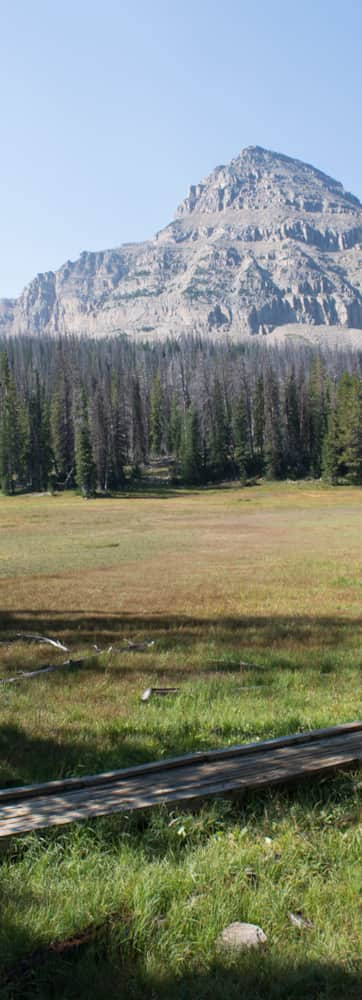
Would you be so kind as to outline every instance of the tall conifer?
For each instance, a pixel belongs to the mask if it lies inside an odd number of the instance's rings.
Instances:
[[[159,372],[154,380],[151,393],[150,412],[150,434],[151,452],[153,456],[158,456],[161,454],[164,435],[164,404],[162,386]]]
[[[256,384],[253,401],[253,428],[254,450],[256,465],[256,471],[261,475],[264,470],[264,464],[265,458],[264,454],[265,432],[265,408],[264,385],[263,375],[259,375],[257,379]]]
[[[21,478],[24,468],[24,423],[22,427],[20,406],[15,383],[6,352],[0,357],[0,481],[3,492],[7,494],[13,494],[17,483]]]
[[[76,414],[76,475],[77,483],[84,497],[87,498],[94,496],[96,484],[96,469],[93,457],[89,419],[87,397],[84,388],[81,388],[78,395]]]
[[[191,485],[199,484],[202,480],[203,474],[203,452],[199,416],[197,410],[192,404],[186,414],[181,450],[180,461],[180,470],[181,476],[184,482]]]
[[[211,477],[217,480],[221,479],[226,474],[228,467],[228,428],[226,414],[225,404],[219,380],[216,378],[213,389],[211,403],[211,425],[209,437],[209,460]]]
[[[244,396],[241,394],[235,406],[233,415],[232,426],[234,449],[234,461],[236,465],[240,482],[244,485],[250,470],[251,458],[249,435],[248,420],[246,405]]]
[[[274,371],[269,368],[265,382],[265,442],[264,447],[266,472],[269,479],[278,479],[283,477],[284,473],[284,462],[281,417],[280,400],[278,383]]]
[[[52,447],[58,480],[69,487],[74,486],[75,460],[73,399],[73,388],[71,374],[64,354],[61,350],[58,355],[58,361],[56,383],[51,404],[51,429]]]

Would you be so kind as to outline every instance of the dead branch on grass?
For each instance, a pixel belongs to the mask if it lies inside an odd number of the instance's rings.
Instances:
[[[69,652],[69,648],[58,640],[54,640],[48,637],[35,634],[21,633],[16,633],[16,635],[0,642],[0,646],[9,646],[19,641],[28,640],[31,642],[36,642],[48,644],[55,648],[65,652]]]
[[[181,688],[177,687],[158,688],[150,687],[144,691],[141,697],[141,702],[148,702],[152,696],[156,695],[161,696],[165,696],[173,694],[177,694]]]
[[[26,639],[30,641],[43,643],[48,644],[60,650],[65,652],[69,652],[69,648],[58,640],[53,639],[49,637],[43,636],[38,634],[20,633],[16,633],[16,639]]]
[[[48,673],[57,671],[69,667],[79,667],[84,665],[88,661],[93,659],[98,656],[111,653],[113,647],[111,646],[107,649],[101,650],[88,656],[76,659],[69,659],[59,664],[47,665],[36,670],[32,671],[21,671],[12,677],[0,679],[0,684],[10,684],[22,679],[28,679]]]

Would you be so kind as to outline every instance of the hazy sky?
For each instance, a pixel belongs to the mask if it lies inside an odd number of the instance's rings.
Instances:
[[[309,161],[342,181],[347,188],[362,198],[362,138],[361,105],[362,83],[362,4],[357,0],[185,0],[21,0],[0,0],[0,191],[1,203],[0,296],[17,295],[38,271],[55,269],[85,249],[99,249],[149,237],[169,221],[189,186],[247,146],[255,143]]]

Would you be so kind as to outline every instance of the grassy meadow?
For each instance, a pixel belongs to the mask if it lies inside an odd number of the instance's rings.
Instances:
[[[187,491],[162,490],[84,502],[76,495],[0,497],[0,623],[3,642],[18,632],[40,633],[64,640],[75,655],[91,653],[93,644],[116,647],[82,666],[0,687],[0,787],[116,768],[175,754],[258,739],[361,718],[362,490],[305,482]],[[22,837],[0,846],[0,997],[10,998],[124,998],[286,1000],[351,1000],[361,996],[361,774],[346,771],[329,780],[247,796],[240,802],[220,801],[205,804],[197,814],[159,809],[132,816],[116,816]],[[0,677],[64,660],[66,654],[21,640],[0,646]],[[263,952],[236,956],[221,954],[215,942],[220,931],[234,919],[259,923],[269,938]],[[176,698],[139,701],[146,686],[180,686]],[[301,910],[314,926],[300,931],[290,922],[289,913]],[[149,650],[128,652],[126,640],[155,640]],[[256,669],[240,669],[241,660],[254,664]]]

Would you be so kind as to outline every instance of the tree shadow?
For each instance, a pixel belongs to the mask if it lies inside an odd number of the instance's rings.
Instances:
[[[122,732],[112,731],[111,745],[104,749],[89,732],[82,731],[76,735],[71,727],[62,730],[57,738],[49,736],[35,736],[26,732],[22,727],[13,723],[0,725],[0,786],[5,788],[70,777],[81,777],[85,775],[146,763],[154,759],[152,751],[143,741],[141,733],[131,742],[125,738]]]
[[[306,649],[320,645],[330,650],[346,645],[346,641],[352,630],[355,637],[362,636],[362,618],[343,616],[271,615],[249,616],[237,615],[204,617],[178,614],[136,614],[128,611],[105,615],[98,612],[80,609],[67,611],[18,609],[11,611],[0,611],[0,628],[4,637],[18,631],[37,631],[54,636],[62,635],[70,643],[79,646],[88,643],[112,644],[125,637],[150,637],[167,644],[167,648],[186,648],[199,640],[208,642],[215,640],[227,644],[228,648],[250,646],[257,652],[270,651],[289,647],[292,640],[293,648],[302,647]]]
[[[311,960],[296,961],[292,966],[283,956],[266,954],[246,954],[233,959],[215,957],[204,971],[199,971],[194,960],[190,961],[190,971],[177,975],[148,973],[144,958],[127,937],[127,928],[123,926],[123,933],[111,925],[99,930],[91,943],[79,943],[54,953],[39,950],[12,970],[4,983],[1,993],[2,1000],[101,1000],[174,1000],[292,1000],[360,1000],[362,984],[358,969],[348,969],[338,962]]]
[[[152,762],[158,757],[181,756],[186,753],[215,749],[215,743],[219,746],[221,741],[235,737],[235,743],[242,742],[242,735],[231,727],[224,727],[210,733],[209,739],[198,739],[199,721],[195,721],[195,731],[188,725],[179,725],[166,733],[158,754],[154,750],[154,744],[149,738],[149,728],[145,717],[145,726],[138,725],[131,739],[125,737],[123,730],[112,727],[98,741],[92,732],[81,730],[76,734],[72,728],[63,728],[58,737],[35,736],[25,731],[21,726],[12,723],[0,725],[0,788],[9,788],[41,782],[101,773]],[[278,727],[283,734],[294,731],[298,719],[280,720]],[[269,737],[270,727],[266,724],[255,727],[255,737],[260,739]]]
[[[356,972],[347,972],[343,967],[333,963],[306,961],[296,964],[292,969],[287,961],[259,954],[255,956],[247,956],[234,962],[234,967],[230,967],[220,959],[214,961],[207,973],[191,972],[178,978],[166,977],[163,981],[144,975],[134,991],[128,995],[135,1000],[141,1000],[141,996],[163,1000],[227,1000],[290,1000],[318,1000],[357,1000],[360,996],[361,980]]]
[[[148,740],[149,734],[147,720],[144,727],[138,725],[133,736],[125,736],[122,730],[112,729],[109,740],[98,740],[92,732],[82,730],[76,735],[71,727],[62,730],[58,737],[33,735],[14,723],[0,725],[0,786],[5,789],[26,785],[102,773],[154,762],[155,756],[153,744]],[[240,731],[235,731],[230,727],[211,732],[208,739],[203,738],[200,745],[197,739],[198,723],[196,719],[195,728],[195,737],[188,724],[184,727],[178,725],[171,733],[167,732],[167,741],[162,741],[162,751],[158,755],[158,759],[190,753],[190,738],[192,745],[191,752],[204,751],[215,749],[215,742],[220,746],[220,735],[225,740],[235,736],[235,743],[241,743]],[[301,795],[312,800],[316,794],[323,797],[323,780],[311,785],[300,776],[297,782],[285,780],[280,793],[287,797]],[[251,803],[254,809],[260,801],[264,805],[269,793],[273,798],[277,793],[274,788],[259,793],[245,790],[241,796],[237,792],[222,797],[238,810],[238,803]],[[333,775],[328,778],[326,795],[329,800],[334,788],[339,801],[351,794],[351,780],[343,771],[333,782]],[[278,719],[278,729],[284,734],[293,733],[297,728],[298,719]],[[270,728],[266,722],[254,727],[253,739],[269,738]],[[197,810],[203,802],[195,801],[190,804],[191,811]]]

